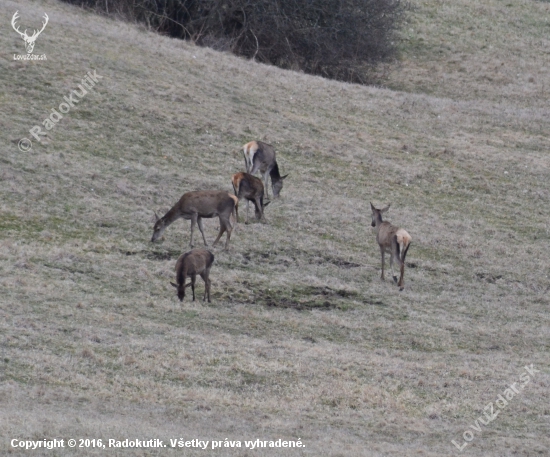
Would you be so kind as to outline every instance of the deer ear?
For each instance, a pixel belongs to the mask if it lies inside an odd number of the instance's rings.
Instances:
[[[282,175],[281,180],[283,180],[288,177],[288,174],[283,176]]]
[[[160,219],[160,218],[156,212],[157,211],[154,211],[155,223]]]
[[[172,282],[169,283],[173,286],[173,287],[178,288],[178,285]]]
[[[189,287],[193,284],[190,282],[183,287],[185,288]]]
[[[382,213],[383,213],[389,210],[390,206],[391,205],[387,205],[387,206],[379,211]]]
[[[272,202],[270,201],[268,201],[264,203],[263,206],[265,208],[267,206]]]
[[[372,209],[374,211],[376,209],[370,201],[371,210]]]

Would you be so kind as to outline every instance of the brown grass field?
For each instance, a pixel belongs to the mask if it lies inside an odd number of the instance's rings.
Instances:
[[[401,36],[399,60],[379,70],[386,78],[380,88],[350,85],[275,68],[153,34],[141,26],[106,18],[54,1],[1,1],[0,127],[0,454],[13,456],[122,455],[149,456],[550,456],[550,228],[550,2],[533,0],[414,0]],[[176,258],[188,248],[190,222],[179,220],[166,230],[164,242],[152,244],[153,211],[166,212],[187,190],[231,188],[230,175],[244,168],[241,145],[256,138],[275,145],[282,174],[290,173],[280,198],[265,209],[267,223],[238,224],[227,253],[217,246],[212,271],[212,303],[179,301],[172,286]],[[403,293],[388,279],[381,282],[379,250],[372,232],[369,203],[392,206],[386,218],[412,234]],[[11,440],[54,439],[162,439],[167,448],[134,450],[87,448],[25,451],[11,446]],[[16,144],[94,70],[101,76],[96,86],[55,125],[30,151],[21,152]],[[23,42],[9,24],[18,9],[22,28],[38,27],[45,11],[51,20],[36,42],[34,53],[47,55],[47,61],[14,61],[13,54],[25,54]],[[492,422],[474,429],[476,419],[532,365],[538,371]],[[240,440],[243,447],[203,450],[170,447],[169,439]],[[278,440],[301,440],[305,448],[246,449],[244,440]],[[217,233],[217,219],[204,221],[210,244]],[[461,452],[450,442],[465,443],[464,436],[472,439]],[[197,298],[202,298],[204,284],[198,278]]]

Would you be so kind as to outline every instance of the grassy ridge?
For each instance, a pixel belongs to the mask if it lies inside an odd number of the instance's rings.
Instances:
[[[12,437],[116,438],[301,439],[307,447],[289,455],[452,455],[464,431],[532,362],[541,372],[465,450],[470,455],[543,455],[548,445],[548,288],[548,105],[547,2],[487,1],[482,8],[467,0],[450,3],[433,1],[415,3],[403,37],[401,62],[389,72],[388,88],[353,86],[280,70],[155,35],[143,29],[53,2],[7,2],[0,6],[6,24],[16,10],[31,25],[46,11],[51,20],[34,49],[49,56],[47,62],[13,62],[13,53],[23,53],[22,39],[8,26],[0,30],[3,46],[1,65],[0,209],[0,364],[3,451]],[[164,244],[150,244],[154,212],[166,211],[188,189],[231,188],[230,175],[244,167],[240,145],[259,138],[276,145],[282,174],[290,173],[280,199],[266,209],[267,224],[238,225],[229,253],[216,249],[212,275],[212,304],[178,302],[172,287],[175,261],[189,242],[189,223],[177,222],[166,231]],[[370,227],[369,202],[393,205],[387,217],[413,235],[403,293],[379,278],[379,253]],[[16,144],[95,69],[102,79],[30,152],[20,153]],[[205,220],[208,241],[214,241],[217,223]],[[168,449],[135,455],[177,455]],[[277,455],[271,450],[256,450],[257,455]]]

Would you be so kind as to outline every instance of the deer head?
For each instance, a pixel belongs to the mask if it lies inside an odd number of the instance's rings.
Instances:
[[[28,36],[25,28],[25,32],[21,32],[15,22],[19,19],[18,11],[17,10],[12,19],[11,24],[15,31],[20,34],[23,39],[25,43],[25,48],[28,54],[31,54],[33,51],[35,42],[37,38],[47,25],[49,19],[47,13],[44,14],[44,20],[42,29],[38,31],[34,30],[33,36]]]
[[[170,282],[171,285],[177,289],[178,297],[180,301],[184,301],[183,300],[185,297],[185,289],[193,284],[191,283],[189,283],[185,285],[179,285],[172,282]]]
[[[371,226],[376,228],[376,224],[382,222],[382,213],[384,213],[388,211],[390,207],[390,205],[388,205],[382,209],[378,209],[373,206],[372,203],[370,203],[372,211],[372,219]]]
[[[155,219],[154,232],[152,237],[151,242],[153,242],[162,237],[163,233],[167,226],[167,225],[163,219],[159,217],[157,213],[155,212],[154,211]]]

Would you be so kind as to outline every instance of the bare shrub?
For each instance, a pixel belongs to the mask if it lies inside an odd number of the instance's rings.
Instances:
[[[121,0],[66,0],[71,2],[127,17],[144,23],[162,33],[191,40],[198,44],[252,58],[281,67],[341,80],[364,83],[368,82],[370,72],[376,64],[385,61],[395,54],[395,32],[400,25],[406,7],[402,0],[204,0],[143,0],[139,1]]]

